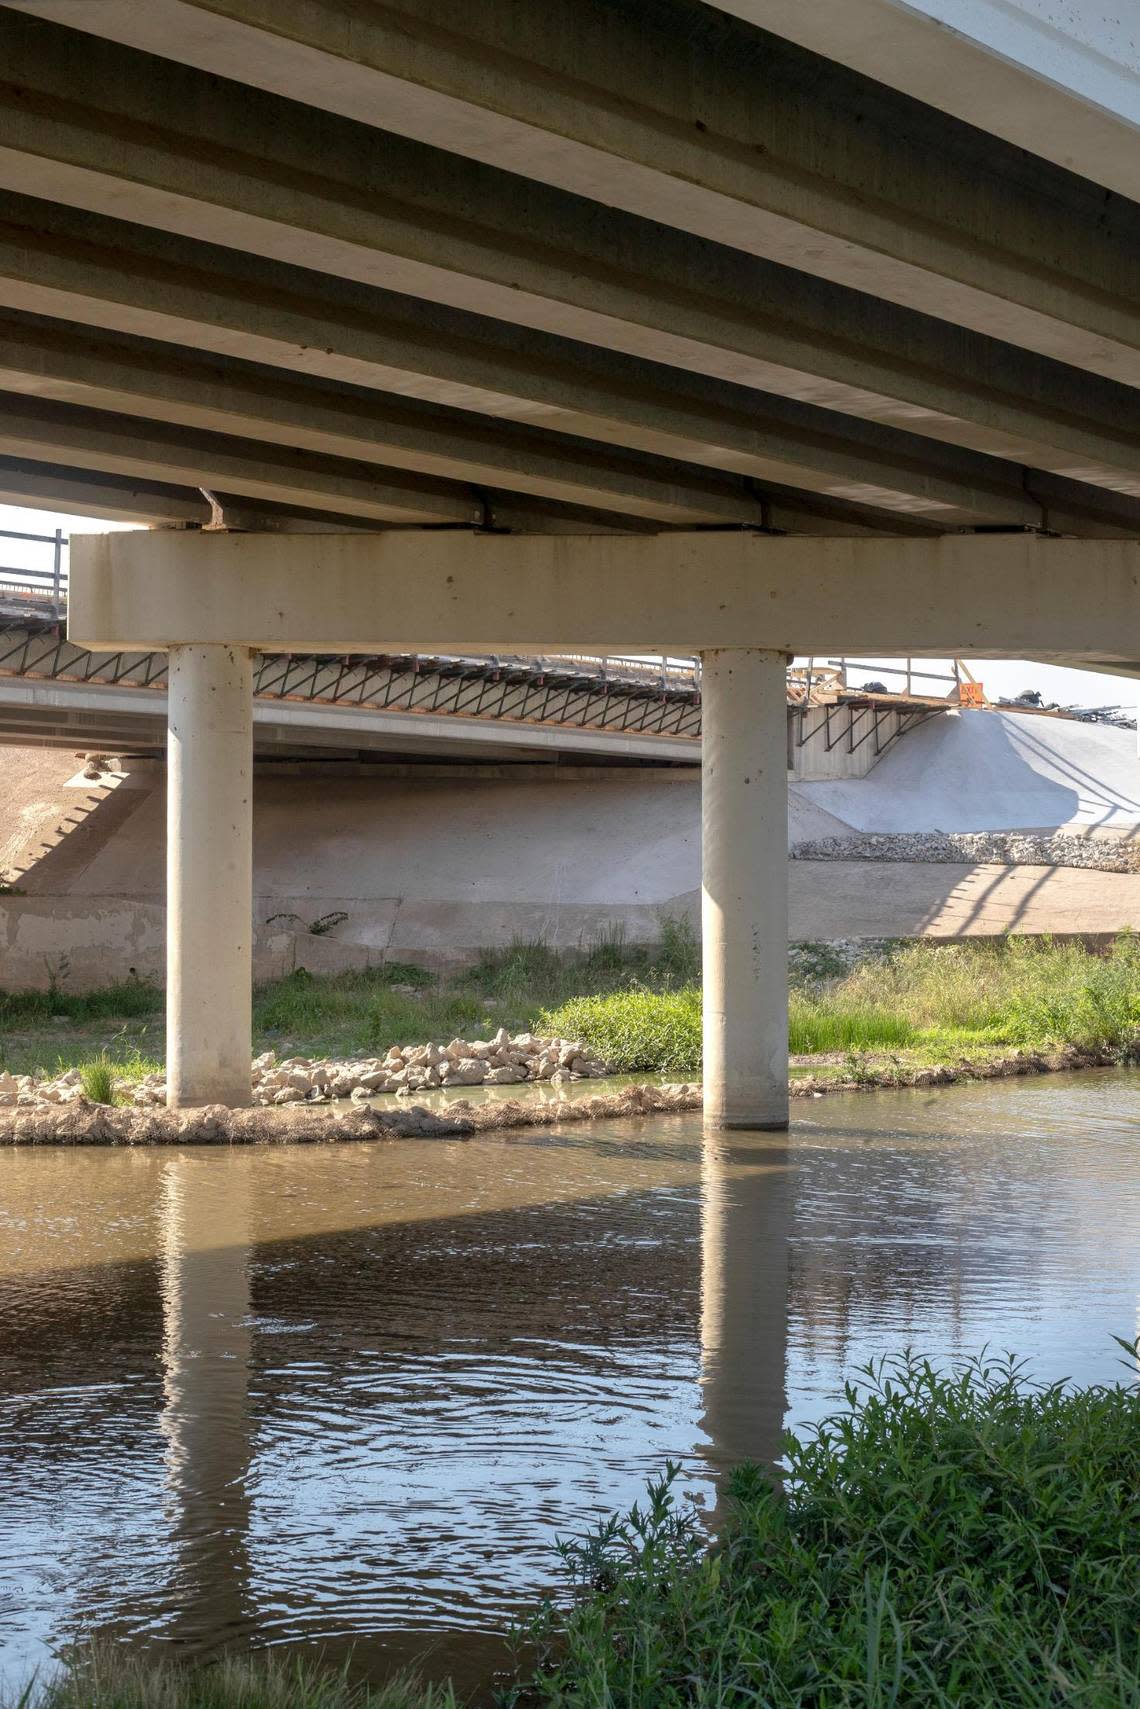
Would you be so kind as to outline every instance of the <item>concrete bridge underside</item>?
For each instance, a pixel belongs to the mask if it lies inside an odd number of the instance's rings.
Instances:
[[[76,577],[71,639],[96,649],[169,650],[171,1098],[248,1096],[248,777],[254,654],[578,650],[704,652],[706,1082],[713,1121],[783,1123],[785,652],[1009,654],[1137,667],[1140,401],[1140,189],[1124,37],[1089,59],[1084,4],[1051,9],[1053,56],[1039,54],[1040,5],[1008,0],[1000,27],[966,0],[791,7],[783,0],[399,1],[363,12],[345,0],[19,0],[0,7],[0,495],[158,523],[178,532],[88,558]]]

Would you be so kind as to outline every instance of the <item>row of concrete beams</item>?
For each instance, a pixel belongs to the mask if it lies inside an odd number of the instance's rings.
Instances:
[[[523,492],[542,500],[590,499],[599,524],[659,526],[684,520],[791,527],[852,526],[1039,526],[1070,533],[1140,532],[1140,499],[805,404],[316,274],[198,243],[191,248],[164,234],[12,195],[0,199],[0,358],[0,387],[41,401],[82,406],[69,431],[66,411],[53,418],[57,463],[109,471],[140,481],[205,483],[267,503],[302,505],[377,522],[415,499],[435,522],[472,518],[471,492],[438,485],[443,478]],[[7,413],[6,449],[11,457],[42,458],[52,434],[17,399]],[[82,414],[89,409],[171,424],[147,455],[146,430]],[[389,507],[375,464],[399,487],[401,467],[437,477],[415,489],[405,480]],[[292,458],[258,465],[257,444],[289,446]]]
[[[613,515],[614,526],[772,525],[750,476],[700,467],[430,404],[282,374],[280,370],[214,359],[150,340],[95,335],[76,325],[9,313],[0,317],[0,387],[8,393],[0,419],[0,452],[31,459],[56,457],[69,464],[244,493],[250,497],[333,509],[371,521],[477,523],[482,512],[470,488],[504,490]],[[938,501],[935,514],[946,523],[1005,518],[1009,506],[1026,524],[1048,513],[1010,482],[979,514]],[[1100,517],[1106,527],[1140,528],[1140,500],[1107,505]],[[850,493],[844,519],[861,526],[850,514]],[[798,508],[785,500],[783,515]]]
[[[1074,181],[1037,183],[1034,162],[1005,177],[936,139],[923,155],[917,133],[894,136],[879,166],[892,184],[913,156],[942,167],[912,212],[912,235],[950,265],[979,254],[1000,273],[1008,315],[974,315],[955,292],[916,311],[896,306],[883,279],[862,278],[883,300],[598,202],[272,96],[6,12],[2,19],[10,79],[0,94],[0,181],[74,208],[92,208],[167,232],[328,274],[430,305],[424,333],[390,342],[385,361],[346,361],[344,350],[295,337],[289,304],[245,303],[246,335],[234,328],[235,306],[214,306],[212,348],[574,432],[585,425],[525,345],[539,333],[740,387],[757,388],[1115,490],[1134,493],[1137,416],[1134,211],[1105,207]],[[15,261],[2,289],[7,303],[194,345],[190,324],[178,314],[177,273],[198,254],[174,244],[172,307],[150,289],[134,307],[92,302],[99,294],[48,239]],[[464,306],[520,332],[513,371],[487,366],[475,384],[435,348],[430,306]],[[826,90],[800,88],[801,132],[809,134]],[[819,182],[841,171],[819,139]],[[979,184],[989,198],[987,218],[970,200]],[[855,198],[864,214],[874,203],[868,181]],[[121,279],[104,295],[123,296]]]
[[[501,0],[393,0],[382,8],[270,0],[20,0],[20,8],[272,94],[410,139],[931,315],[1130,383],[1140,381],[1140,346],[1134,314],[1140,234],[1137,209],[801,48],[686,0],[618,8],[598,0],[551,0],[526,8]],[[305,220],[303,172],[319,159],[330,178],[382,191],[389,205],[348,232],[335,214],[311,229],[312,264],[353,275],[339,246],[390,238],[400,202],[421,229],[442,211],[423,152],[382,149],[395,176],[376,172],[358,133],[326,123],[313,111],[268,154],[293,173],[286,222],[280,193],[258,203],[263,243],[285,254],[281,225]],[[216,151],[223,146],[261,154],[281,105],[240,101],[243,126],[236,132],[203,101],[204,81],[174,64],[160,89],[129,57],[86,44],[75,49],[83,93],[110,119],[160,122],[169,138],[192,127],[217,178],[241,177],[248,165]],[[114,129],[115,168],[167,203],[158,223],[194,217],[170,204],[187,193],[157,134],[148,148],[119,125]],[[472,172],[455,249],[478,268],[479,228],[492,195],[506,214],[547,209]],[[54,42],[33,29],[13,32],[10,77],[24,81],[30,54],[54,63],[28,86],[61,99],[79,92]],[[54,135],[61,178],[90,173],[78,114],[69,114]],[[410,241],[396,246],[405,271],[449,263],[446,246],[427,255]],[[511,287],[525,291],[522,244],[501,257]],[[234,182],[221,191],[229,221],[244,219],[240,187]],[[406,170],[419,164],[428,177],[411,197]],[[747,9],[753,23],[764,24],[768,6],[761,0]],[[813,44],[826,54],[830,41],[817,29]],[[515,236],[539,231],[516,219]]]

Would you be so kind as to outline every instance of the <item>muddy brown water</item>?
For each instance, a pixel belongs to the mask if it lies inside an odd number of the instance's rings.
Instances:
[[[500,1657],[501,1632],[553,1579],[552,1541],[631,1501],[669,1457],[683,1463],[686,1489],[710,1507],[719,1470],[742,1456],[774,1457],[783,1425],[821,1417],[857,1365],[910,1344],[943,1358],[990,1346],[1017,1349],[1040,1377],[1127,1381],[1112,1334],[1135,1335],[1140,1281],[1140,1073],[1113,1072],[823,1099],[796,1110],[792,1134],[703,1141],[698,1117],[680,1116],[440,1141],[268,1150],[99,1151],[56,1149],[0,1152],[0,1684],[12,1685],[84,1633],[193,1652],[314,1642],[372,1676],[430,1647],[429,1668],[477,1682]]]

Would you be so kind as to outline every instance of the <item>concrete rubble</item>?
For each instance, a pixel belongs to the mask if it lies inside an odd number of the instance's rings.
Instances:
[[[394,1104],[384,1108],[361,1102],[315,1107],[310,1103],[280,1107],[236,1109],[215,1105],[185,1111],[95,1104],[81,1097],[64,1104],[40,1103],[0,1110],[0,1145],[176,1146],[181,1145],[312,1144],[403,1139],[465,1140],[478,1133],[699,1110],[702,1090],[694,1082],[672,1085],[633,1085],[605,1095],[492,1100],[479,1104],[459,1099],[434,1112],[418,1105]]]
[[[252,1062],[254,1105],[318,1104],[347,1099],[363,1101],[388,1092],[402,1097],[448,1087],[502,1086],[542,1081],[554,1086],[608,1076],[614,1070],[580,1041],[521,1034],[512,1036],[503,1027],[489,1040],[452,1039],[447,1045],[392,1046],[382,1057],[331,1059],[291,1056],[279,1062],[272,1050]],[[71,1069],[48,1081],[0,1072],[0,1107],[30,1108],[86,1101],[79,1069]],[[113,1088],[118,1102],[148,1109],[166,1104],[165,1076],[155,1073],[139,1079],[118,1078]]]

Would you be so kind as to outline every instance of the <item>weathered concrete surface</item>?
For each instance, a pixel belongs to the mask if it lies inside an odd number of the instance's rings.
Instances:
[[[1140,927],[1140,876],[1066,868],[871,863],[793,862],[790,869],[790,934],[792,941],[909,936],[991,936],[1003,933],[1110,934]],[[331,973],[392,958],[441,965],[458,962],[485,945],[538,934],[545,923],[550,943],[570,949],[621,922],[631,941],[652,941],[660,927],[657,909],[562,907],[559,911],[442,903],[409,909],[386,944],[366,945],[284,929],[260,927],[254,939],[254,977],[278,977],[301,965],[317,973]],[[3,985],[46,988],[65,955],[70,969],[67,989],[80,990],[138,971],[140,977],[163,977],[165,910],[160,904],[107,899],[0,898],[0,963]],[[670,897],[667,911],[699,920],[699,891]]]
[[[632,535],[475,534],[448,529],[277,537],[221,531],[126,532],[72,536],[67,638],[98,653],[215,643],[274,653],[459,652],[537,654],[555,652],[669,654],[750,646],[797,655],[1061,658],[1130,664],[1140,619],[1140,539],[1049,538],[1029,534],[898,538],[770,536],[741,531]],[[371,633],[361,613],[382,613]]]

